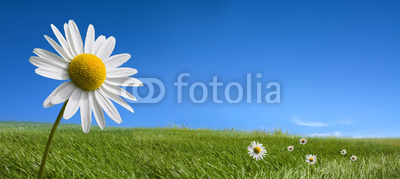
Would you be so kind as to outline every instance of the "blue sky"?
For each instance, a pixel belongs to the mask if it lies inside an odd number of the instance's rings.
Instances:
[[[53,123],[62,105],[57,105],[46,109],[42,107],[43,100],[63,81],[48,79],[35,74],[34,67],[28,60],[34,48],[42,48],[55,52],[44,38],[44,33],[55,39],[49,24],[53,24],[60,28],[71,18],[76,22],[82,35],[85,36],[88,24],[93,24],[97,35],[113,36],[118,40],[113,54],[129,53],[133,56],[124,66],[138,69],[137,78],[157,78],[164,83],[166,90],[163,100],[155,104],[132,103],[134,114],[117,105],[123,121],[119,126],[107,117],[107,126],[137,127],[149,127],[166,126],[170,122],[178,124],[185,123],[194,128],[205,127],[213,129],[233,128],[241,130],[282,128],[296,134],[309,135],[330,135],[360,137],[400,137],[400,82],[400,1],[172,1],[89,1],[85,2],[45,1],[0,1],[0,46],[1,54],[0,79],[2,83],[0,97],[0,120],[28,121]],[[265,96],[265,85],[270,82],[279,82],[280,88],[280,104],[255,103],[246,103],[246,99],[237,104],[227,103],[223,96],[223,90],[228,82],[237,82],[245,86],[247,73],[252,74],[253,85],[260,82]],[[210,83],[215,75],[224,85],[218,93],[224,103],[214,104],[210,94],[204,104],[194,104],[189,99],[189,86],[183,88],[183,103],[177,103],[177,91],[174,85],[179,73],[191,73],[183,80],[191,85],[196,82]],[[61,123],[80,123],[80,117],[78,112],[74,117]],[[146,94],[148,87],[138,88],[139,94]],[[262,78],[256,79],[256,73],[262,73]],[[213,88],[208,86],[209,95]],[[94,119],[91,125],[97,125]],[[232,96],[237,94],[233,89]]]

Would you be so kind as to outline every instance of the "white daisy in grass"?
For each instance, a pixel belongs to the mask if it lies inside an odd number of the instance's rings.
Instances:
[[[353,155],[349,158],[353,161],[356,161],[357,159],[358,158],[354,155]]]
[[[315,164],[317,160],[317,156],[315,155],[314,155],[308,154],[310,155],[306,155],[306,160],[304,160],[310,164]]]
[[[70,80],[63,83],[56,88],[47,98],[42,105],[46,108],[63,102],[67,102],[63,116],[66,119],[70,119],[80,107],[81,120],[83,132],[88,133],[91,125],[92,115],[92,111],[97,122],[102,130],[105,126],[104,110],[109,117],[117,123],[121,123],[121,118],[119,113],[111,101],[111,99],[133,113],[133,109],[122,99],[119,96],[136,101],[135,97],[118,86],[142,86],[142,82],[129,76],[137,73],[137,69],[123,67],[117,68],[129,60],[131,56],[127,53],[110,56],[114,49],[116,40],[112,36],[108,38],[102,35],[95,39],[95,31],[93,25],[89,25],[84,44],[78,28],[74,21],[70,20],[69,22],[64,24],[65,38],[55,26],[51,25],[53,31],[60,44],[60,45],[51,38],[45,35],[46,39],[58,53],[60,56],[43,49],[36,48],[32,51],[39,56],[33,56],[28,60],[38,68],[34,71],[38,74],[45,77],[58,80]]]
[[[307,143],[307,139],[306,138],[302,138],[299,140],[300,144],[306,144]]]
[[[293,146],[289,146],[287,147],[288,151],[291,151],[289,152],[293,151],[294,147]]]
[[[263,147],[261,143],[253,141],[254,142],[251,142],[250,146],[247,147],[247,148],[249,151],[250,156],[253,156],[253,160],[254,158],[258,161],[259,159],[263,159],[263,158],[267,152],[264,147]]]
[[[341,152],[342,155],[345,155],[347,152],[344,148]]]
[[[124,107],[133,113],[133,109],[122,99],[119,96],[132,100],[137,100],[134,96],[118,86],[142,86],[142,82],[129,76],[136,74],[137,70],[130,68],[117,68],[130,59],[130,54],[122,54],[110,56],[114,49],[115,45],[115,38],[111,37],[99,36],[95,41],[95,34],[93,25],[89,25],[84,45],[77,25],[71,19],[68,23],[64,24],[65,38],[55,26],[51,25],[53,31],[60,44],[60,45],[48,36],[44,36],[60,56],[46,50],[36,48],[32,51],[38,56],[31,57],[29,61],[38,68],[34,71],[38,74],[45,77],[58,80],[71,80],[61,84],[48,96],[42,105],[46,108],[59,103],[65,102],[56,120],[50,133],[39,171],[38,178],[43,178],[45,165],[51,142],[61,118],[70,119],[80,107],[81,120],[83,132],[88,133],[91,125],[92,117],[92,111],[97,122],[102,130],[105,126],[104,110],[109,117],[117,123],[121,123],[121,118],[117,110],[110,99]]]

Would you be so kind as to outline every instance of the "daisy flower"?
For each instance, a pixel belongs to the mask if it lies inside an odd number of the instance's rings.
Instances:
[[[263,147],[261,143],[253,141],[254,142],[251,142],[250,146],[247,147],[247,148],[249,151],[250,156],[253,156],[253,160],[254,158],[258,161],[259,159],[263,159],[264,156],[267,152],[264,147]]]
[[[306,138],[302,138],[299,140],[300,144],[306,144],[307,143],[307,139]]]
[[[289,152],[293,151],[294,147],[293,146],[289,146],[287,147],[288,151],[291,151]]]
[[[310,164],[315,164],[317,160],[317,157],[314,155],[313,155],[309,154],[311,155],[306,155],[306,160],[304,160]]]
[[[357,160],[357,157],[354,155],[353,155],[349,158],[353,161]]]
[[[344,148],[341,152],[342,155],[345,155],[347,152]]]
[[[67,103],[63,115],[64,119],[69,119],[80,109],[81,120],[83,132],[88,133],[91,125],[92,117],[92,111],[97,122],[102,130],[105,126],[105,119],[103,111],[116,123],[121,123],[121,117],[111,100],[117,103],[133,113],[133,109],[122,99],[119,96],[136,101],[135,97],[118,86],[131,86],[135,87],[144,85],[139,80],[129,77],[137,73],[136,69],[124,67],[117,68],[130,59],[131,55],[126,53],[110,56],[114,49],[116,41],[112,36],[107,38],[101,35],[95,40],[95,31],[93,25],[89,25],[84,44],[78,28],[74,21],[70,20],[69,22],[64,24],[65,38],[52,23],[51,27],[59,43],[59,44],[47,35],[44,36],[46,39],[60,56],[43,49],[35,48],[33,51],[37,56],[30,57],[29,61],[38,68],[34,70],[38,75],[57,80],[68,80],[57,87],[45,100],[43,104],[45,108],[65,102]]]

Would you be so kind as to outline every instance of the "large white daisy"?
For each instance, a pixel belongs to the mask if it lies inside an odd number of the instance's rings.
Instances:
[[[105,119],[103,109],[109,117],[117,123],[121,123],[121,118],[119,113],[111,101],[111,99],[133,113],[133,109],[122,99],[119,96],[136,101],[136,97],[118,86],[143,86],[142,82],[134,78],[128,77],[137,73],[137,69],[123,67],[117,68],[129,60],[131,56],[127,53],[110,56],[114,49],[116,40],[112,36],[108,38],[102,35],[95,39],[95,31],[93,25],[89,25],[84,45],[77,25],[71,20],[64,24],[65,38],[55,26],[50,25],[60,45],[51,38],[45,35],[46,39],[58,53],[60,56],[43,49],[35,48],[33,51],[37,56],[30,57],[29,61],[38,68],[34,70],[38,74],[45,77],[58,80],[68,80],[57,87],[45,100],[43,104],[45,108],[64,102],[68,100],[63,116],[66,120],[70,118],[80,109],[82,128],[85,133],[88,133],[91,125],[92,117],[92,111],[97,122],[102,130],[105,126]]]
[[[253,156],[253,160],[255,158],[256,160],[263,159],[263,158],[267,152],[264,147],[263,147],[261,143],[253,141],[254,142],[251,142],[250,146],[247,147],[247,148],[249,152],[247,153],[251,155],[249,156]]]

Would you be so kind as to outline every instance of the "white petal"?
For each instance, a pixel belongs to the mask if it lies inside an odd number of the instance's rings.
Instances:
[[[58,86],[45,100],[43,104],[44,109],[45,108],[53,106],[55,104],[51,103],[51,102],[54,97],[55,96],[62,90],[67,86],[71,84],[69,83],[73,83],[70,81],[66,81],[68,82],[65,82]]]
[[[100,59],[105,60],[110,56],[114,49],[116,41],[114,37],[113,38],[112,36],[108,38],[98,50],[95,55],[100,58]]]
[[[120,124],[122,121],[120,116],[117,110],[113,104],[104,93],[100,90],[96,90],[95,93],[95,97],[97,101],[107,114],[109,117],[117,123]]]
[[[68,119],[72,117],[77,111],[79,107],[80,103],[79,103],[83,90],[79,89],[81,88],[76,88],[74,92],[72,94],[67,104],[64,114],[64,119]]]
[[[88,133],[90,129],[91,123],[91,108],[88,97],[88,91],[83,91],[81,96],[80,99],[80,110],[81,118],[82,128],[84,133]]]
[[[49,51],[43,49],[37,48],[36,47],[33,51],[33,53],[34,53],[39,56],[39,57],[44,58],[50,61],[54,61],[54,63],[67,63],[66,60],[55,54]]]
[[[131,55],[126,53],[122,54],[120,54],[112,56],[105,60],[104,59],[104,63],[106,67],[106,68],[110,69],[118,67],[123,64],[131,58]]]
[[[38,68],[34,70],[36,71],[35,72],[40,75],[49,78],[59,80],[66,80],[70,79],[69,73],[64,70],[65,71],[55,71],[51,69],[47,68]]]
[[[130,68],[116,68],[111,70],[107,70],[106,69],[107,73],[106,77],[109,78],[115,78],[128,77],[133,75],[137,73],[138,71],[136,69]]]
[[[59,68],[52,65],[45,63],[42,61],[33,59],[36,57],[32,56],[31,56],[29,60],[30,63],[39,68],[46,68],[50,69],[57,68],[55,69]],[[39,56],[38,58],[40,58]]]
[[[35,56],[31,56],[29,60],[31,63],[37,67],[48,67],[60,69],[64,69],[68,68],[68,63],[64,62],[65,63],[61,62],[52,60],[49,60],[45,58]]]
[[[94,44],[95,36],[95,31],[93,25],[90,24],[87,31],[85,42],[85,48],[84,53],[90,53]]]
[[[51,27],[54,33],[62,47],[66,54],[68,58],[68,59],[72,59],[74,58],[71,53],[69,49],[68,43],[67,42],[64,37],[56,27],[52,24],[51,23]]]
[[[133,113],[134,113],[134,111],[130,105],[128,104],[122,99],[118,96],[114,94],[102,87],[99,88],[110,98],[114,101],[128,110]]]
[[[90,53],[95,55],[99,49],[103,44],[106,39],[105,36],[102,35],[98,37],[94,43],[93,47],[91,51],[92,52]]]
[[[134,87],[143,86],[143,83],[137,79],[128,77],[123,77],[125,78],[106,78],[106,80],[105,80],[108,84],[116,86],[130,86]]]
[[[57,71],[60,70],[62,71],[68,67],[68,64],[66,63],[61,63],[50,60],[44,58],[33,56],[29,58],[29,62],[31,62],[33,66],[34,65],[39,68],[49,69],[53,69]]]
[[[70,83],[62,89],[60,90],[58,94],[57,93],[51,101],[52,104],[58,104],[65,101],[70,98],[72,94],[75,90],[77,88],[78,88],[73,82],[69,81]]]
[[[132,94],[121,88],[117,86],[110,85],[107,83],[103,83],[102,86],[103,87],[109,91],[116,95],[118,95],[131,100],[136,101],[138,100],[132,95]]]
[[[59,45],[51,38],[46,35],[43,36],[46,38],[46,39],[57,52],[62,56],[65,61],[70,62],[72,59],[68,57],[66,53],[63,48]]]
[[[69,48],[70,51],[72,56],[75,57],[79,54],[75,51],[74,43],[73,45],[72,35],[69,29],[69,26],[66,22],[64,25],[64,29],[66,38]]]
[[[83,53],[83,45],[81,36],[79,30],[77,26],[73,20],[69,20],[69,25],[68,25],[70,32],[72,36],[73,47],[75,48],[75,51],[78,55]]]
[[[101,107],[96,100],[94,95],[95,91],[89,91],[89,101],[93,110],[94,116],[97,122],[97,123],[101,129],[104,129],[106,125],[105,123],[105,119],[103,111]]]

